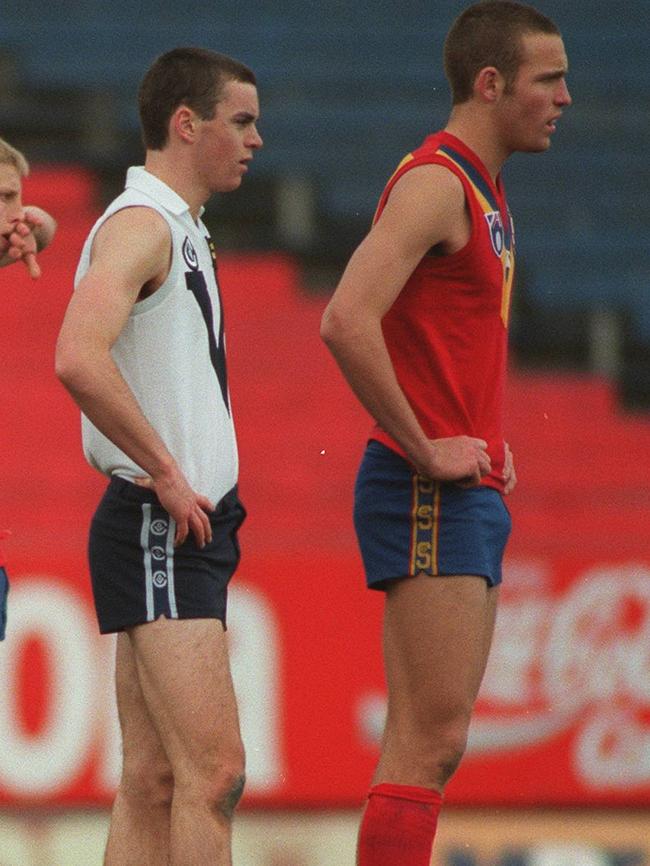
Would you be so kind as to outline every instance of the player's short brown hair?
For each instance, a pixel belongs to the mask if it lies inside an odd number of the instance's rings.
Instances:
[[[522,60],[522,39],[524,35],[541,33],[560,35],[560,31],[555,23],[532,6],[510,0],[483,0],[467,8],[457,17],[447,35],[444,47],[444,62],[445,72],[451,88],[453,105],[460,104],[471,98],[476,77],[482,68],[493,66],[505,77],[507,89],[512,86]]]
[[[256,85],[255,74],[246,66],[233,58],[207,49],[192,47],[179,47],[158,57],[146,73],[139,88],[138,99],[143,142],[146,149],[161,150],[167,145],[169,132],[168,127],[171,116],[181,104],[193,110],[203,119],[213,119],[225,82],[234,80]]]
[[[0,138],[0,164],[10,165],[14,166],[20,176],[25,178],[29,173],[29,165],[27,160],[22,153],[12,146],[7,143],[4,139]]]

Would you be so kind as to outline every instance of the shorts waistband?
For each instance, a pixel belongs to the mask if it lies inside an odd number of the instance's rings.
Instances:
[[[122,495],[127,494],[129,498],[135,501],[146,503],[159,504],[158,498],[154,490],[139,485],[120,476],[114,475],[110,479],[107,489],[118,495]],[[238,487],[236,485],[228,491],[216,505],[214,511],[209,514],[216,516],[229,507],[232,503],[238,499]]]

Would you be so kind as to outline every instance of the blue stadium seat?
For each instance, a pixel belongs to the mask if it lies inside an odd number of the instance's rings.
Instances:
[[[178,44],[200,44],[235,55],[251,65],[259,75],[262,108],[261,130],[267,144],[251,175],[312,179],[320,210],[331,220],[357,221],[360,233],[370,221],[381,188],[400,157],[446,120],[449,98],[439,59],[445,31],[460,8],[458,0],[439,0],[433,8],[427,0],[404,0],[399,6],[386,2],[327,0],[316,7],[298,0],[214,4],[208,0],[187,0],[182,4],[165,4],[152,0],[66,0],[65,5],[27,0],[7,7],[0,18],[0,47],[17,55],[23,80],[34,88],[110,92],[118,101],[118,121],[126,134],[138,130],[134,95],[142,73],[154,56]],[[650,275],[650,181],[650,126],[648,122],[650,5],[644,0],[630,0],[622,11],[586,0],[545,0],[544,11],[560,22],[570,58],[569,83],[575,103],[562,121],[550,153],[537,157],[515,156],[504,174],[516,221],[522,264],[529,292],[542,305],[577,307],[596,301],[617,308],[639,305],[644,311],[638,321],[650,320],[650,292],[645,291],[643,274]]]

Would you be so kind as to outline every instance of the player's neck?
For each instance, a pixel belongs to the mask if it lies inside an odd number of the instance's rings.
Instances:
[[[487,169],[492,179],[496,181],[504,163],[510,154],[500,141],[489,115],[473,110],[468,104],[454,107],[444,131],[457,137],[479,157]]]
[[[145,169],[162,181],[181,197],[188,205],[193,221],[197,221],[201,208],[207,200],[210,194],[197,185],[196,175],[192,168],[180,160],[175,159],[170,150],[166,149],[162,151],[147,151],[145,162]]]

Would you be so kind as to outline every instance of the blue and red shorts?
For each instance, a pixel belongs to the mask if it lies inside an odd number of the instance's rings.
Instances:
[[[418,475],[410,463],[379,442],[372,440],[368,444],[357,477],[355,489],[354,520],[369,589],[385,590],[393,580],[421,574],[436,576],[469,575],[483,577],[491,587],[501,583],[503,554],[511,529],[511,518],[502,496],[497,490],[486,486],[465,489],[453,483],[435,482]]]

